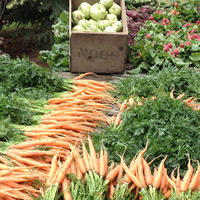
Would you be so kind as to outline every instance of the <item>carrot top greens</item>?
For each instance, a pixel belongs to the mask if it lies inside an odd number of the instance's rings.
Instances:
[[[28,58],[18,59],[12,59],[7,55],[2,55],[0,58],[0,125],[0,142],[1,150],[9,146],[11,141],[14,142],[25,138],[20,134],[23,131],[19,131],[17,125],[33,125],[38,123],[36,115],[42,115],[47,112],[50,112],[46,109],[44,109],[48,99],[54,97],[56,93],[69,90],[71,89],[72,84],[71,80],[65,80],[59,77],[54,73],[46,69],[41,67],[34,63],[31,63]]]

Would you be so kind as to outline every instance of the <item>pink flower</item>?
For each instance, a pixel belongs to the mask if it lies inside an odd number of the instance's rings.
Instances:
[[[186,45],[190,46],[191,45],[190,41],[185,42]]]

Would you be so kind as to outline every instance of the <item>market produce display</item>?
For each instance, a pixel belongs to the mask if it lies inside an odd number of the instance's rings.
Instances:
[[[109,82],[101,81],[97,74],[90,72],[80,74],[73,79],[63,79],[58,77],[52,69],[44,69],[31,62],[26,58],[11,59],[7,54],[0,57],[0,200],[112,200],[187,200],[200,200],[200,156],[198,151],[200,144],[200,89],[199,54],[200,48],[199,37],[200,23],[199,2],[195,0],[189,2],[174,2],[167,4],[160,4],[154,8],[143,6],[139,8],[131,7],[130,1],[126,12],[129,31],[128,58],[134,65],[134,69],[129,72],[129,76],[125,76],[116,82]],[[75,32],[77,25],[83,31],[121,31],[121,7],[112,0],[102,0],[92,5],[83,1],[73,13],[72,18]],[[68,22],[68,13],[64,11],[60,16],[58,22],[54,24],[54,32],[57,42],[52,49],[51,56],[48,51],[42,55],[52,66],[59,65],[58,61],[68,67],[69,53],[63,48],[69,26],[64,27]],[[88,78],[88,75],[98,77],[99,81]],[[55,56],[61,51],[60,57]],[[133,76],[137,72],[140,76]]]
[[[92,5],[86,2],[81,3],[78,8],[78,9],[73,11],[72,14],[72,20],[73,26],[72,31],[82,31],[103,32],[119,32],[122,30],[123,24],[122,26],[121,13],[121,7],[116,3],[112,0],[100,0],[99,2]]]

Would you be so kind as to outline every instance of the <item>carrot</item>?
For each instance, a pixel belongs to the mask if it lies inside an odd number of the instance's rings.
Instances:
[[[85,165],[87,171],[91,170],[92,168],[90,164],[89,157],[88,159],[88,154],[84,143],[82,143],[83,151],[83,158]]]
[[[87,172],[85,164],[83,160],[80,156],[79,153],[78,154],[76,150],[75,153],[75,158],[74,156],[76,164],[78,169],[79,169],[82,174],[85,174],[86,170]]]
[[[58,160],[59,150],[53,157],[52,159],[50,171],[48,175],[48,178],[46,182],[46,186],[50,186],[54,177],[55,177],[56,172],[57,168],[57,158]]]
[[[0,189],[0,196],[2,197],[6,197],[7,199],[7,195],[9,197],[13,197],[17,199],[22,198],[24,198],[20,195],[21,196],[12,194],[11,193],[4,190]]]
[[[189,187],[189,186],[193,172],[193,168],[191,164],[191,162],[188,154],[188,166],[187,164],[188,169],[185,175],[184,176],[180,186],[180,191],[182,191],[186,192]]]
[[[109,189],[108,197],[109,199],[113,199],[114,195],[113,197],[115,190],[114,183],[111,181],[109,184],[109,186],[108,191]]]
[[[134,200],[137,200],[139,196],[139,192],[140,188],[138,187],[136,187],[136,192],[135,193]]]
[[[4,164],[9,166],[9,162],[5,157],[0,155],[0,162],[2,162]]]
[[[165,194],[164,192],[164,196],[168,199],[171,195],[171,190],[168,190]]]
[[[171,178],[173,182],[176,182],[176,177],[175,179],[174,173],[177,168],[176,168],[172,170],[171,174]]]
[[[99,175],[103,177],[106,175],[105,159],[103,149],[101,146],[100,155],[100,164]]]
[[[8,148],[13,149],[24,149],[28,147],[33,147],[41,145],[47,145],[52,143],[57,140],[53,139],[50,139],[52,140],[37,140],[24,142],[19,144],[13,145]]]
[[[81,179],[83,177],[83,173],[81,172],[79,167],[76,162],[75,160],[76,167],[77,175],[76,174],[77,179]]]
[[[158,169],[157,173],[153,181],[153,187],[157,188],[157,190],[160,186],[162,178],[162,176],[164,169],[164,163],[167,157],[167,155],[161,162]]]
[[[180,180],[181,182],[180,177],[180,166],[178,166],[177,173],[176,181],[175,184],[176,182],[177,195],[180,196],[180,182],[181,184]]]
[[[170,98],[174,99],[174,94],[173,93],[175,89],[173,89],[170,93]]]
[[[74,152],[75,146],[74,146],[69,156],[63,164],[61,168],[60,172],[59,172],[55,182],[61,184],[63,181],[66,175],[67,171],[71,164],[74,158]]]
[[[88,136],[88,141],[90,153],[90,158],[91,156],[92,163],[94,167],[94,171],[97,173],[99,173],[99,165],[98,164],[96,151],[94,147],[93,143],[90,136]]]
[[[185,95],[185,93],[183,93],[179,95],[176,99],[180,99],[179,100],[183,98]]]
[[[117,176],[119,172],[120,166],[121,165],[117,165],[116,167],[109,171],[106,175],[105,179],[111,180],[109,181],[112,182]]]
[[[192,178],[192,179],[189,185],[189,189],[193,190],[192,191],[196,189],[197,187],[198,179],[200,175],[200,165],[198,159],[197,161],[198,167],[196,171],[196,172]]]
[[[148,145],[148,138],[147,141],[145,148],[139,153],[138,158],[139,159],[138,162],[138,175],[140,182],[143,188],[144,186],[145,188],[146,184],[145,179],[143,171],[144,170],[143,165],[143,161],[142,163],[144,153],[147,151]]]
[[[133,182],[134,182],[137,187],[141,188],[142,186],[142,185],[139,179],[132,173],[131,172],[129,168],[127,166],[123,160],[122,156],[121,159],[121,161],[123,165],[123,168],[126,173],[131,180]]]
[[[28,165],[31,166],[32,166],[43,167],[41,168],[49,166],[48,164],[45,165],[32,159],[28,158],[23,158],[15,154],[10,152],[6,152],[6,155],[11,158],[14,159],[15,159],[15,160]]]
[[[192,102],[190,101],[195,97],[190,97],[187,99],[183,100],[183,102],[188,103]]]
[[[70,166],[70,170],[71,172],[70,173],[74,174],[77,178],[77,170],[74,162],[72,160],[72,162]]]
[[[115,162],[114,161],[110,164],[109,169],[110,170],[112,170],[114,167]]]
[[[165,167],[162,175],[162,178],[160,186],[160,188],[162,191],[165,187],[166,183],[166,178],[165,173],[167,173],[167,169]]]
[[[152,100],[156,99],[156,96],[154,96],[150,99]]]
[[[71,194],[69,190],[69,185],[66,177],[64,177],[64,180],[62,182],[62,188],[64,199],[65,200],[72,200],[72,198]]]
[[[128,104],[132,106],[133,104],[134,106],[135,102],[133,98],[134,97],[130,97],[128,103]]]
[[[166,179],[166,181],[169,183],[170,187],[175,188],[176,187],[176,183],[171,179],[170,178],[165,170],[164,172]]]
[[[144,171],[145,181],[147,186],[150,185],[154,184],[153,183],[153,176],[152,175],[150,166],[148,164],[145,159],[141,160],[143,161]]]
[[[9,177],[0,177],[0,183],[13,182],[19,182],[17,183],[21,182],[25,182],[29,180],[28,176],[27,178],[23,178]]]
[[[114,121],[114,126],[118,126],[120,124],[121,120],[121,118],[122,112],[119,112],[116,117]]]
[[[92,72],[89,72],[82,74],[74,78],[73,80],[78,80],[88,75],[93,75],[99,77],[99,76]]]
[[[105,147],[104,148],[104,156],[105,170],[106,175],[108,171],[108,153]]]

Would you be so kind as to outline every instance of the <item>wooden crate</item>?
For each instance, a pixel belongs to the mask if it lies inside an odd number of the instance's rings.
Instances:
[[[91,72],[104,74],[119,73],[123,73],[125,68],[125,63],[127,50],[128,38],[128,31],[126,17],[125,4],[125,0],[115,0],[115,4],[116,3],[121,6],[122,10],[121,17],[123,25],[123,29],[122,32],[113,33],[97,32],[82,32],[72,31],[71,13],[78,8],[79,5],[83,2],[87,2],[92,5],[100,1],[96,0],[70,0],[70,33],[69,31],[70,39],[70,72],[80,73]]]

